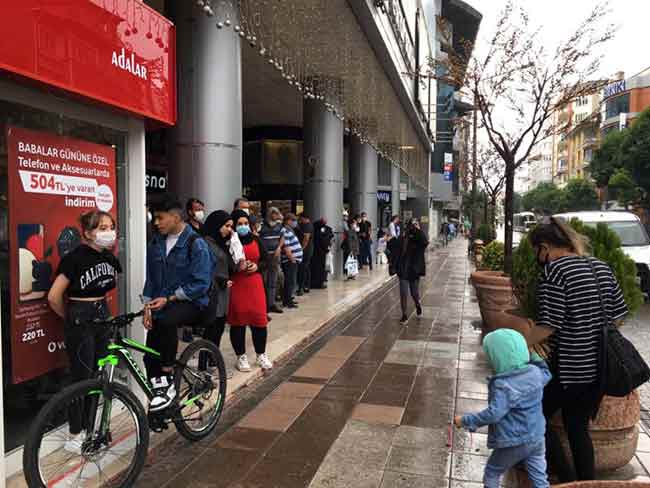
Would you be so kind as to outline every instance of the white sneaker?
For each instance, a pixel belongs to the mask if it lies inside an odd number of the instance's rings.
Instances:
[[[160,376],[162,377],[152,378],[151,382],[154,392],[154,397],[150,403],[149,410],[153,412],[159,411],[164,409],[171,405],[176,396],[176,392],[172,378],[169,376]]]
[[[247,356],[244,354],[245,355],[238,356],[236,367],[239,371],[244,372],[249,372],[251,371],[251,367],[248,360]]]
[[[87,434],[83,431],[78,434],[74,435],[68,440],[64,443],[64,450],[74,454],[81,455],[82,451],[82,446]]]
[[[265,353],[257,356],[257,365],[260,366],[262,370],[270,370],[274,367],[273,366],[272,362],[271,362],[268,357]]]

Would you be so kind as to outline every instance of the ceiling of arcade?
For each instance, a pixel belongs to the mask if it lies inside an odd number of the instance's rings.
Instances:
[[[232,30],[242,37],[244,123],[246,127],[266,125],[302,126],[302,99],[308,97],[322,100],[334,114],[343,119],[349,129],[378,150],[383,156],[399,165],[418,182],[426,182],[429,169],[427,154],[389,80],[346,0],[213,0],[209,5],[218,27]],[[241,21],[236,23],[233,8],[239,11]]]

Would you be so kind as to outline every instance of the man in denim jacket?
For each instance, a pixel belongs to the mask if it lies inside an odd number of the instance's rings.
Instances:
[[[483,347],[496,374],[489,381],[489,403],[488,408],[479,413],[455,418],[456,426],[465,428],[472,432],[488,424],[488,447],[494,450],[489,459],[484,472],[484,486],[488,488],[498,488],[503,474],[512,467],[522,462],[526,465],[533,488],[546,488],[550,486],[546,475],[545,442],[544,436],[546,425],[542,409],[542,401],[544,386],[551,380],[551,375],[545,362],[534,353],[532,360],[524,337],[517,331],[510,329],[499,329],[490,333],[484,338]]]
[[[206,243],[183,219],[183,211],[181,203],[168,196],[154,211],[154,224],[159,232],[149,244],[147,252],[146,280],[143,294],[147,312],[143,323],[148,330],[146,345],[160,352],[160,357],[146,356],[145,361],[148,376],[153,384],[155,396],[150,405],[150,411],[159,411],[168,407],[176,396],[172,375],[178,344],[177,327],[196,323],[209,304],[209,291],[215,266],[215,259]]]

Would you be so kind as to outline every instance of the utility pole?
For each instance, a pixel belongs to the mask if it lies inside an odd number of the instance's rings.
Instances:
[[[474,97],[473,120],[473,143],[472,174],[472,239],[476,239],[478,235],[478,214],[476,206],[478,198],[477,175],[477,139],[478,125],[477,108],[476,97]]]

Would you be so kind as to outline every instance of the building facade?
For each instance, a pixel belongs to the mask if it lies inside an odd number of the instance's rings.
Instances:
[[[650,106],[650,68],[636,75],[626,79],[624,72],[618,73],[617,78],[605,87],[602,93],[601,118],[600,130],[603,136],[612,130],[618,130],[628,126],[633,119],[641,112]]]
[[[553,180],[553,157],[555,144],[554,143],[554,135],[550,139],[540,142],[533,150],[527,162],[524,164],[528,166],[528,180],[527,184],[529,191],[535,188],[542,183],[551,183]]]

